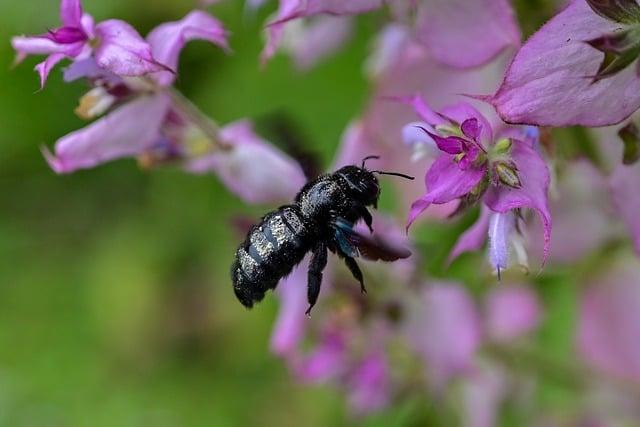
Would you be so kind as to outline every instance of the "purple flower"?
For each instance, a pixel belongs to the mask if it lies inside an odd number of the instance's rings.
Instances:
[[[517,54],[508,70],[501,86],[493,96],[487,98],[506,122],[545,126],[564,126],[571,125],[600,126],[617,123],[625,119],[640,107],[640,82],[636,60],[640,51],[640,8],[635,0],[606,1],[586,0],[573,0],[570,5],[551,20],[527,41]]]
[[[48,55],[45,61],[35,67],[40,76],[41,87],[43,87],[52,68],[63,59],[81,60],[90,57],[94,59],[97,66],[104,70],[119,76],[138,76],[169,69],[166,64],[163,64],[154,58],[149,44],[126,22],[112,19],[95,24],[91,16],[83,12],[80,0],[61,0],[60,10],[62,26],[42,35],[14,37],[11,44],[18,54],[17,61],[21,62],[27,55],[38,54]]]
[[[549,172],[545,162],[536,149],[536,131],[522,129],[506,129],[497,135],[487,119],[470,105],[464,103],[444,108],[441,113],[435,113],[419,96],[403,100],[414,105],[415,111],[431,128],[424,130],[441,152],[425,176],[427,193],[412,204],[407,227],[424,211],[433,204],[443,204],[459,198],[462,209],[482,200],[485,206],[476,225],[463,235],[452,253],[452,259],[467,250],[477,250],[489,235],[489,258],[498,274],[508,266],[511,247],[526,265],[525,255],[517,235],[519,217],[518,209],[529,208],[536,210],[544,226],[545,260],[548,255],[551,227],[551,219],[547,197],[549,182]]]

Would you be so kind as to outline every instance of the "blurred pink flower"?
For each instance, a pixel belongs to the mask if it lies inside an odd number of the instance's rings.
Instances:
[[[494,288],[485,296],[484,307],[485,326],[487,338],[494,342],[508,342],[534,329],[539,323],[541,316],[541,306],[535,293],[524,286],[510,284]]]
[[[565,126],[569,125],[602,126],[621,122],[640,107],[640,81],[636,67],[629,66],[639,55],[640,36],[637,30],[640,19],[639,7],[635,0],[608,1],[584,0],[573,0],[566,8],[546,24],[523,45],[508,70],[503,83],[495,94],[488,98],[505,121],[543,126]]]
[[[290,201],[300,189],[307,182],[300,165],[293,159],[254,133],[250,122],[244,121],[232,123],[221,129],[220,134],[220,141],[227,145],[230,149],[216,151],[187,160],[185,166],[186,170],[196,173],[214,172],[230,190],[246,202],[256,204]]]
[[[615,217],[615,210],[612,204],[612,193],[606,175],[585,159],[564,163],[557,177],[551,200],[551,211],[553,216],[554,228],[550,244],[553,248],[550,258],[550,263],[572,263],[595,251],[609,240],[620,235],[621,227],[611,219]],[[540,241],[533,239],[530,244],[531,251],[536,259],[542,260],[543,246]],[[528,233],[533,235],[542,232],[542,226],[537,222],[530,222],[527,228]]]
[[[441,390],[452,377],[470,372],[476,351],[481,344],[482,334],[481,318],[470,296],[463,287],[452,283],[436,283],[426,287],[420,298],[416,301],[407,324],[407,340],[423,358],[429,382],[436,390]]]
[[[640,285],[640,265],[637,260],[629,258],[620,261],[615,267],[589,286],[582,298],[578,325],[577,344],[581,357],[589,364],[602,372],[624,379],[640,382]]]
[[[481,311],[465,288],[455,283],[440,282],[428,285],[424,288],[421,297],[412,302],[406,326],[406,336],[408,341],[423,358],[429,382],[438,392],[454,377],[474,378],[477,371],[477,351],[484,342],[491,342],[505,344],[530,332],[540,323],[541,311],[537,297],[529,288],[517,285],[504,285],[493,290],[484,301],[484,305]]]
[[[636,252],[640,255],[640,218],[638,214],[640,211],[640,195],[638,191],[638,184],[640,181],[640,163],[636,163],[632,165],[627,165],[619,164],[613,172],[610,178],[610,182],[614,204],[620,216],[625,224],[633,242]]]
[[[154,72],[171,69],[152,55],[151,46],[125,21],[112,19],[95,24],[92,16],[83,12],[80,0],[61,0],[60,11],[62,26],[39,36],[21,36],[12,38],[12,46],[18,53],[17,62],[22,61],[26,56],[36,54],[48,55],[46,60],[35,67],[40,76],[41,87],[43,87],[52,68],[63,59],[81,60],[92,57],[99,68],[120,76],[139,76]]]
[[[389,368],[387,360],[383,352],[374,350],[363,358],[358,364],[347,380],[348,397],[349,406],[355,415],[361,415],[377,411],[387,406],[390,400],[390,387]]]
[[[513,11],[507,0],[420,0],[401,7],[397,2],[391,2],[390,6],[395,19],[408,22],[409,9],[415,9],[415,26],[410,30],[411,37],[430,50],[437,61],[448,66],[459,68],[469,68],[478,66],[488,62],[509,46],[518,46],[520,42],[520,35]],[[268,41],[261,55],[263,63],[269,60],[279,49],[285,38],[285,26],[296,19],[317,17],[319,15],[331,15],[347,19],[352,15],[359,14],[382,8],[386,3],[381,0],[362,0],[343,2],[331,0],[280,0],[276,19],[267,26]],[[333,49],[338,44],[334,42]]]

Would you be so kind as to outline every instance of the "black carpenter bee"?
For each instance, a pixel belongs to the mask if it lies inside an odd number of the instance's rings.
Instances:
[[[411,253],[405,249],[394,248],[377,239],[357,233],[354,229],[355,222],[363,220],[372,233],[372,217],[367,207],[372,206],[376,209],[380,193],[380,186],[376,174],[396,175],[410,180],[414,177],[394,172],[372,171],[365,168],[365,161],[379,156],[369,156],[362,160],[362,166],[345,166],[333,173],[323,175],[307,183],[297,195],[293,204],[283,206],[265,215],[258,224],[251,227],[245,240],[237,249],[231,273],[235,294],[241,303],[249,308],[263,299],[266,291],[275,288],[280,280],[289,274],[308,252],[312,252],[308,273],[308,297],[309,307],[305,314],[310,313],[318,298],[324,269],[327,263],[327,249],[341,257],[352,274],[360,284],[362,293],[366,292],[362,273],[354,258],[360,254],[367,259],[389,261],[408,257]]]

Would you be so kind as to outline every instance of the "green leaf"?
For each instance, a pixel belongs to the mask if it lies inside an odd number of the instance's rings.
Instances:
[[[634,123],[631,122],[619,130],[618,135],[624,143],[623,162],[626,165],[634,164],[640,157],[640,131]]]

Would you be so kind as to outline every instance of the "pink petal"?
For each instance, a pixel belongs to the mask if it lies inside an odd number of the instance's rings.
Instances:
[[[186,166],[187,170],[196,173],[214,172],[224,183],[228,189],[248,203],[259,204],[270,204],[290,201],[307,181],[298,163],[254,133],[251,124],[247,121],[239,121],[226,126],[221,132],[221,139],[232,147],[229,151],[218,151],[190,161]]]
[[[621,262],[588,289],[582,299],[579,320],[577,343],[579,351],[583,359],[596,368],[626,381],[640,382],[640,287],[637,282],[640,275],[640,266],[636,260],[629,259]]]
[[[50,55],[42,62],[36,65],[35,69],[38,73],[40,77],[40,85],[41,89],[44,88],[47,79],[50,72],[53,68],[58,63],[65,58],[65,55],[61,53],[55,53]]]
[[[307,70],[311,68],[340,49],[352,36],[353,24],[352,20],[344,17],[324,16],[320,16],[306,24],[302,24],[294,29],[300,31],[294,31],[290,38],[288,37],[285,47],[294,60],[296,67],[300,70]]]
[[[510,285],[505,285],[493,289],[486,298],[485,305],[486,330],[490,339],[496,342],[505,342],[510,341],[533,330],[539,323],[541,315],[541,308],[536,294],[530,289],[524,286]]]
[[[500,271],[507,269],[509,262],[510,241],[515,230],[516,216],[511,210],[503,213],[492,213],[490,217],[488,233],[489,247],[488,253],[490,262],[500,277]]]
[[[640,182],[640,163],[628,166],[620,164],[614,171],[610,179],[613,199],[616,209],[624,222],[630,234],[635,247],[636,252],[640,255],[640,192],[638,186]]]
[[[449,256],[448,262],[452,262],[454,260],[464,252],[470,252],[480,250],[487,239],[487,235],[489,227],[489,220],[492,212],[484,206],[482,206],[478,220],[467,230],[460,236]]]
[[[461,129],[464,135],[468,138],[473,140],[477,140],[479,138],[482,127],[479,123],[478,119],[474,117],[467,119],[463,121],[461,125]]]
[[[528,144],[517,141],[514,141],[511,153],[512,159],[518,167],[518,172],[522,186],[518,189],[507,187],[503,185],[496,186],[491,185],[484,198],[486,205],[495,212],[505,213],[513,209],[524,207],[536,210],[544,227],[544,261],[548,258],[551,235],[552,221],[548,203],[548,191],[550,178],[549,171],[545,162],[537,152]]]
[[[115,159],[139,154],[158,138],[161,125],[169,107],[169,99],[162,94],[152,96],[142,96],[124,105],[101,119],[82,129],[74,132],[58,140],[55,146],[55,156],[48,159],[50,165],[56,173],[69,173],[79,169],[90,168]]]
[[[83,14],[82,6],[80,0],[61,0],[60,11],[60,19],[64,26],[75,27],[81,27],[81,21]]]
[[[442,388],[452,377],[467,372],[472,365],[473,358],[481,340],[481,328],[479,315],[470,296],[461,285],[447,283],[441,283],[426,287],[422,297],[415,301],[415,311],[411,311],[407,326],[408,340],[423,358],[429,379],[437,390]]]
[[[339,149],[330,169],[332,171],[348,165],[360,165],[364,157],[377,154],[376,148],[372,146],[370,136],[366,134],[366,130],[361,122],[356,121],[349,124],[347,128],[342,135]],[[370,159],[368,164],[375,164],[381,160]]]
[[[17,51],[21,58],[27,55],[48,55],[54,53],[60,53],[66,50],[67,46],[62,45],[50,39],[42,36],[27,37],[23,36],[12,37],[11,42],[13,49]]]
[[[446,65],[459,68],[469,68],[478,66],[488,62],[506,48],[510,46],[517,47],[520,43],[520,35],[514,13],[508,0],[430,0],[419,3],[416,32],[419,39],[429,48],[435,59]]]
[[[221,22],[205,12],[196,10],[191,12],[179,21],[165,23],[156,27],[146,38],[152,49],[153,59],[173,70],[177,70],[180,52],[187,42],[194,40],[203,40],[208,41],[226,50],[229,49],[227,41],[228,34]],[[154,79],[163,86],[169,86],[175,78],[175,74],[167,71],[163,71],[153,75]]]
[[[395,65],[399,61],[406,46],[410,41],[409,29],[402,25],[392,23],[388,25],[380,31],[376,37],[373,52],[367,60],[365,65],[367,74],[374,78],[379,78],[388,73]]]
[[[285,22],[292,19],[323,14],[334,15],[352,15],[366,12],[380,8],[384,4],[383,0],[351,0],[347,1],[339,0],[280,0],[280,8],[276,22]],[[289,13],[282,13],[286,10]]]
[[[138,76],[157,71],[166,71],[167,67],[157,62],[153,57],[150,45],[142,38],[132,26],[122,20],[108,20],[95,25],[96,35],[100,40],[94,54],[96,61],[99,66],[120,76]]]
[[[507,397],[508,387],[508,378],[506,374],[496,366],[489,364],[490,365],[480,367],[471,374],[466,377],[462,385],[462,401],[464,412],[464,427],[492,427],[496,426],[499,419],[501,406],[502,401]]]
[[[475,187],[476,187],[485,175],[486,171],[484,168],[470,167],[463,171],[450,155],[443,154],[435,161],[427,173],[425,179],[427,194],[413,203],[409,215],[407,229],[419,215],[432,204],[443,204],[467,194]]]
[[[307,281],[308,259],[297,266],[289,276],[283,280],[279,284],[275,292],[278,296],[280,303],[278,314],[272,331],[270,345],[271,351],[280,356],[293,357],[298,349],[298,344],[302,340],[308,320],[305,314],[308,305],[307,300]],[[315,368],[307,366],[298,368],[304,371],[299,374],[306,378],[305,371],[310,370],[315,372]],[[309,377],[316,377],[309,372]]]
[[[475,120],[477,124],[477,130],[473,131],[478,133],[477,137],[477,141],[487,147],[494,142],[494,139],[492,126],[485,116],[476,108],[467,102],[460,102],[460,103],[449,105],[441,109],[441,114],[454,121],[462,125],[467,124],[467,126]]]
[[[583,0],[574,0],[567,8],[550,21],[528,40],[515,57],[500,88],[491,100],[501,116],[507,122],[533,124],[543,126],[565,126],[570,125],[601,126],[620,122],[640,107],[640,83],[634,67],[630,67],[611,77],[594,82],[592,78],[599,68],[603,54],[584,42],[617,29],[619,25],[596,15]]]

